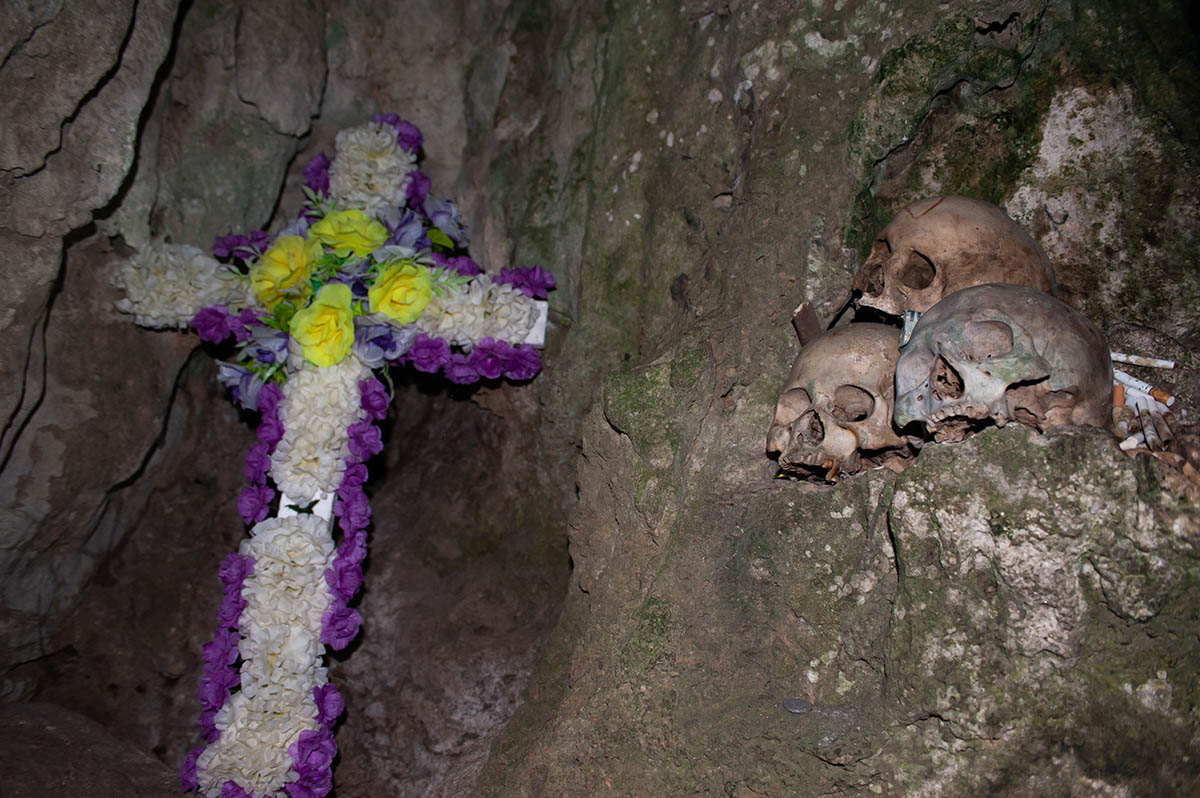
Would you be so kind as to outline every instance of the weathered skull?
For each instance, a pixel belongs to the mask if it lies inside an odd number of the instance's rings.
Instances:
[[[1051,263],[1036,242],[1000,208],[986,201],[959,196],[937,196],[916,201],[900,211],[880,233],[869,256],[855,276],[853,284],[857,304],[899,316],[905,310],[926,311],[943,297],[970,286],[986,283],[1008,283],[1028,286],[1053,294],[1056,281]]]
[[[1036,289],[1016,285],[988,284],[965,289],[946,297],[921,317],[897,362],[895,421],[900,429],[919,419],[938,441],[957,441],[979,427],[1016,421],[1043,430],[1066,425],[1088,425],[1105,428],[1111,425],[1112,369],[1107,344],[1100,332],[1087,318],[1058,300]]]
[[[804,346],[794,361],[787,384],[777,403],[775,417],[768,433],[767,452],[779,454],[780,468],[804,476],[837,481],[839,477],[882,464],[897,468],[900,461],[914,454],[906,441],[892,428],[893,376],[898,353],[899,330],[889,325],[858,323],[832,329]]]

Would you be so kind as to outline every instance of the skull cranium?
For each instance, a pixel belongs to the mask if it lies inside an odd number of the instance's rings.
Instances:
[[[970,286],[986,283],[1007,283],[1025,285],[1053,294],[1056,281],[1051,263],[1036,242],[1000,208],[986,201],[954,195],[927,198],[908,205],[879,233],[871,253],[856,274],[853,284],[857,304],[898,316],[906,310],[926,311],[943,297]]]
[[[1049,295],[1027,286],[988,284],[968,288],[946,297],[923,315],[900,354],[896,369],[895,423],[901,428],[920,420],[938,441],[957,441],[981,426],[1015,421],[1043,430],[1066,425],[1088,425],[1105,428],[1111,425],[1112,368],[1108,348],[1102,334],[1086,317]]]
[[[805,345],[794,361],[787,383],[778,401],[774,419],[768,433],[767,452],[778,453],[780,468],[803,476],[822,478],[835,483],[839,477],[880,465],[896,467],[913,453],[905,439],[892,428],[893,376],[898,353],[899,329],[874,323],[858,323],[832,329]]]

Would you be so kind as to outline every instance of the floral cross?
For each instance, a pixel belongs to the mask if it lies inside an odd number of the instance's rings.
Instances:
[[[259,413],[258,442],[247,453],[244,472],[248,483],[237,504],[251,534],[219,568],[224,594],[213,639],[203,647],[204,674],[198,691],[202,744],[189,754],[180,772],[182,785],[212,798],[319,797],[330,792],[336,744],[332,729],[345,706],[324,665],[325,646],[340,651],[357,636],[362,618],[350,604],[362,583],[371,510],[364,489],[369,458],[383,449],[378,423],[386,416],[391,394],[382,380],[389,366],[408,367],[462,384],[502,378],[527,381],[539,373],[552,275],[539,266],[514,268],[490,276],[468,255],[468,229],[453,201],[430,199],[430,180],[416,167],[423,136],[417,128],[392,113],[337,134],[335,159],[319,154],[305,168],[307,202],[297,219],[272,237],[263,231],[217,238],[210,255],[194,247],[158,242],[119,266],[112,281],[126,293],[116,306],[141,325],[158,329],[192,327],[204,341],[219,345],[233,338],[238,356],[219,365],[218,377],[241,406]]]

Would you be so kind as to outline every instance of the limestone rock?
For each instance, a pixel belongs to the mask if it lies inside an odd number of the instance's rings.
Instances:
[[[78,551],[96,504],[69,504],[59,509],[77,526],[68,557],[50,547],[49,560],[59,561],[58,573],[28,563],[45,556],[47,542],[60,538],[64,530],[39,528],[36,519],[24,515],[21,483],[38,495],[49,489],[48,479],[58,474],[72,441],[58,439],[57,418],[65,414],[80,423],[98,410],[88,407],[80,386],[65,372],[47,362],[64,338],[48,332],[51,301],[63,263],[62,238],[86,222],[117,193],[131,166],[139,116],[169,45],[177,3],[160,0],[141,4],[135,17],[122,23],[120,4],[105,12],[120,34],[110,48],[103,44],[112,31],[101,33],[99,50],[92,53],[94,8],[70,5],[27,22],[32,28],[20,34],[9,58],[14,74],[0,77],[12,90],[1,92],[6,98],[25,98],[32,109],[25,134],[7,140],[13,148],[0,192],[0,240],[6,253],[0,271],[10,302],[0,315],[0,332],[12,343],[0,355],[0,380],[11,389],[0,395],[0,414],[5,420],[0,446],[3,518],[0,522],[5,590],[0,624],[5,630],[6,650],[0,656],[0,668],[40,652],[39,628],[61,622],[63,609],[91,573]],[[91,65],[78,74],[67,68],[62,82],[43,65],[87,54]],[[79,341],[95,341],[89,317],[70,330],[72,350],[79,352]],[[34,445],[34,431],[48,425],[55,431]],[[35,517],[51,512],[42,494]],[[33,548],[30,539],[43,534],[41,549]],[[92,275],[91,302],[101,281]],[[34,146],[48,137],[54,141],[44,150]],[[66,395],[66,407],[57,404]]]
[[[5,762],[4,795],[8,798],[37,798],[48,794],[86,796],[121,796],[129,798],[165,798],[179,794],[178,780],[169,768],[145,753],[117,739],[98,722],[56,705],[41,703],[18,703],[0,706],[0,757]]]

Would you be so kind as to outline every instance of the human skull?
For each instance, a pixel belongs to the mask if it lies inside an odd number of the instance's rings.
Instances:
[[[781,393],[767,439],[767,452],[779,454],[780,467],[785,471],[834,482],[840,478],[881,464],[897,468],[900,462],[913,454],[906,441],[892,428],[893,376],[897,358],[900,331],[892,326],[870,323],[856,323],[830,330],[803,347],[793,364],[785,389]]]
[[[901,350],[896,369],[895,423],[901,429],[918,420],[940,441],[956,441],[982,426],[1016,421],[1041,430],[1068,425],[1088,425],[1105,428],[1111,425],[1112,367],[1106,341],[1090,320],[1060,301],[1031,287],[987,283],[949,295],[919,318],[908,343]]]
[[[1028,286],[1053,294],[1056,281],[1051,263],[1036,242],[999,207],[978,199],[950,195],[923,199],[904,207],[880,233],[868,258],[857,272],[853,284],[857,304],[900,317],[905,310],[926,311],[945,296],[971,286],[986,283],[1008,283]]]

